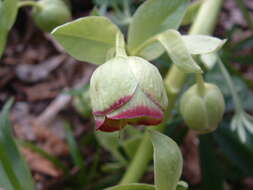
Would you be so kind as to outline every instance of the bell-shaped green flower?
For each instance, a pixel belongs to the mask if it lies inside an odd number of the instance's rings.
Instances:
[[[119,130],[128,124],[136,126],[139,125],[157,125],[162,121],[164,113],[168,103],[167,97],[162,78],[157,68],[147,61],[139,57],[116,56],[116,57],[108,61],[96,69],[92,76],[90,84],[90,95],[92,108],[96,123],[96,129],[103,131],[114,131]]]
[[[61,0],[42,0],[38,1],[38,7],[34,7],[32,16],[37,26],[44,31],[49,32],[53,30],[54,28],[67,22],[71,20],[71,13],[68,6],[65,1]]]
[[[211,132],[217,128],[218,124],[221,120],[224,113],[225,105],[223,96],[219,88],[213,84],[207,83],[203,83],[204,85],[203,91],[200,94],[198,84],[193,85],[191,88],[186,91],[182,98],[180,102],[180,111],[182,115],[184,120],[188,126],[188,127],[201,133],[206,133]]]

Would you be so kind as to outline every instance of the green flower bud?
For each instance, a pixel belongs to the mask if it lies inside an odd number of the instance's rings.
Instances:
[[[225,107],[224,99],[222,94],[218,87],[212,84],[208,83],[204,83],[204,88],[202,93],[199,92],[198,85],[196,84],[189,88],[185,93],[182,98],[180,102],[180,111],[182,115],[184,120],[188,126],[188,127],[201,133],[207,133],[215,130],[217,127],[223,116]]]
[[[52,31],[54,28],[67,22],[71,20],[71,14],[68,5],[62,0],[42,0],[38,1],[38,3],[40,6],[40,8],[36,7],[34,7],[32,16],[37,26],[42,30],[48,32]]]
[[[135,126],[140,125],[157,125],[162,121],[164,112],[167,106],[168,102],[162,78],[157,68],[145,60],[139,57],[128,57],[118,56],[108,61],[104,64],[99,66],[95,71],[92,76],[90,84],[90,92],[91,102],[94,118],[95,116],[96,125],[97,129],[104,131],[115,131],[119,130],[126,125],[130,124]]]

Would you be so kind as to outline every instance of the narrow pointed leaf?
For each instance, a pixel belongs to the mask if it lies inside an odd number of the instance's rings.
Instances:
[[[5,105],[1,113],[0,122],[0,174],[3,178],[0,179],[0,186],[5,187],[3,188],[9,189],[7,188],[18,190],[34,190],[35,188],[32,179],[31,175],[28,168],[19,151],[17,146],[11,133],[11,126],[10,122],[8,118],[9,113],[13,100],[9,100]]]
[[[95,64],[101,64],[105,62],[115,51],[115,47],[116,33],[120,32],[116,25],[115,25],[109,20],[105,17],[95,16],[88,16],[90,17],[81,18],[71,22],[65,24],[58,27],[53,30],[52,34],[56,40],[60,43],[69,54],[78,60],[82,61],[86,61]]]
[[[68,142],[70,153],[76,167],[81,168],[85,167],[84,166],[84,161],[78,146],[76,141],[73,135],[72,131],[70,127],[70,124],[67,122],[66,121],[64,127],[65,129],[67,142]]]
[[[138,8],[133,17],[133,19],[129,27],[128,38],[128,50],[131,55],[141,55],[145,58],[150,60],[162,54],[164,50],[161,48],[157,48],[158,43],[154,44],[148,44],[156,47],[156,48],[152,48],[148,47],[146,48],[152,49],[152,51],[142,49],[146,47],[141,48],[146,41],[152,38],[158,34],[165,31],[169,29],[177,29],[179,26],[185,13],[188,2],[188,0],[147,0]],[[151,57],[147,52],[152,52],[153,54]],[[144,51],[141,53],[142,50]]]
[[[175,30],[169,30],[159,35],[157,38],[159,40],[166,50],[173,62],[174,63],[183,71],[189,73],[191,72],[200,73],[202,72],[200,67],[198,65],[194,60],[190,54],[188,49],[184,42],[183,38],[181,37],[180,33]]]
[[[176,190],[177,184],[178,183],[182,173],[182,168],[183,162],[182,155],[178,146],[172,139],[167,136],[155,131],[150,130],[150,134],[152,143],[154,148],[154,162],[155,178],[155,182],[156,190]]]

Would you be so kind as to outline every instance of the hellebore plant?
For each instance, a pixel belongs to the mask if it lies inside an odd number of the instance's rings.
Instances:
[[[191,31],[191,35],[182,35],[177,30],[181,23],[187,10],[188,0],[146,0],[137,10],[130,20],[126,43],[120,29],[108,19],[102,16],[90,16],[66,23],[71,17],[68,5],[62,0],[21,1],[19,4],[17,0],[0,1],[0,37],[4,43],[0,43],[0,54],[4,47],[7,34],[14,23],[18,8],[28,5],[33,6],[33,18],[35,22],[42,30],[49,31],[55,28],[52,32],[53,37],[58,41],[69,54],[78,60],[98,65],[91,78],[89,91],[92,110],[97,130],[108,132],[119,131],[127,125],[133,126],[162,125],[155,130],[162,130],[163,122],[168,116],[182,87],[187,74],[192,73],[196,75],[196,84],[189,88],[182,97],[180,104],[180,110],[186,124],[192,129],[200,133],[207,133],[216,129],[224,113],[224,99],[219,89],[213,84],[205,83],[202,76],[203,72],[195,58],[199,56],[203,59],[209,59],[211,55],[219,50],[226,41],[210,36],[196,34],[200,33],[210,33],[221,4],[221,0],[206,0],[201,7]],[[156,131],[147,129],[131,164],[119,185],[110,188],[107,190],[139,190],[147,189],[154,190],[170,190],[187,189],[187,183],[180,181],[183,165],[183,159],[179,147],[171,138]],[[149,61],[154,60],[166,52],[174,63],[163,81],[158,69]],[[135,184],[142,174],[149,160],[153,149],[155,185]],[[240,110],[237,115],[247,129],[252,119]],[[207,15],[210,8],[213,14]],[[206,24],[203,30],[199,28]],[[150,139],[153,146],[152,150]]]
[[[155,125],[160,124],[167,106],[167,99],[161,76],[156,68],[143,58],[135,56],[129,56],[125,53],[124,44],[125,42],[119,29],[104,17],[89,16],[91,17],[82,18],[64,25],[57,28],[52,32],[55,37],[71,55],[82,61],[86,61],[97,64],[105,63],[97,68],[92,77],[90,91],[93,113],[96,121],[97,129],[104,131],[114,131],[119,130],[127,124],[138,125]],[[194,60],[191,54],[196,55],[210,53],[216,51],[223,45],[224,41],[211,37],[202,35],[182,36],[175,30],[170,29],[157,35],[141,45],[138,50],[133,52],[144,54],[147,48],[152,48],[158,41],[166,49],[174,63],[184,72],[191,72],[202,73],[201,69]],[[97,41],[104,40],[106,41],[99,46],[95,43],[91,43],[90,39],[94,39],[96,35]],[[107,31],[99,31],[96,25],[107,25]],[[81,53],[79,46],[85,46],[86,51]],[[92,55],[90,51],[95,51],[94,48],[97,48],[97,54]],[[75,36],[79,38],[84,38],[83,41],[76,41]],[[163,52],[159,48],[156,57]],[[154,59],[154,56],[148,56],[149,59]],[[76,42],[74,46],[69,42]],[[131,25],[130,27],[130,35],[131,33]]]
[[[78,60],[100,65],[92,75],[90,83],[90,99],[97,130],[110,132],[119,130],[128,125],[136,126],[141,125],[157,125],[167,118],[167,114],[170,110],[182,85],[181,81],[187,73],[194,73],[197,77],[202,79],[203,71],[196,61],[195,57],[209,54],[218,51],[226,41],[204,35],[182,35],[176,30],[179,26],[187,9],[188,0],[146,0],[137,10],[133,16],[128,30],[127,43],[125,43],[123,35],[117,26],[103,16],[92,16],[81,18],[58,27],[53,30],[52,35],[64,48],[69,54]],[[119,186],[114,186],[111,190],[139,188],[139,189],[174,190],[183,184],[179,182],[182,171],[182,156],[176,143],[168,137],[157,132],[151,131],[147,141],[140,145],[148,148],[136,153],[136,161],[131,165],[128,173]],[[208,84],[198,80],[197,84],[198,88],[192,87],[183,97],[181,103],[182,113],[186,123],[192,128],[203,133],[210,132],[216,128],[224,113],[224,102],[223,97],[218,88],[212,84]],[[154,149],[155,187],[144,184],[131,184],[142,174],[133,168],[137,168],[139,164],[145,166],[147,158],[142,162],[142,151],[149,151],[149,138],[150,136]],[[158,69],[148,61],[157,59],[165,50],[174,64],[165,79],[165,87]],[[189,107],[194,107],[193,115],[200,113],[204,116],[202,121],[196,121],[189,114]],[[170,77],[174,77],[174,83],[170,82]],[[187,184],[182,186],[183,190],[187,188]],[[190,99],[194,101],[186,101]]]

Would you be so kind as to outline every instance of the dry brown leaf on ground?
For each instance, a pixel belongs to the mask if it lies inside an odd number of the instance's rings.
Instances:
[[[37,143],[47,152],[48,152],[56,156],[64,156],[68,155],[69,151],[68,152],[68,147],[65,141],[61,138],[53,133],[50,129],[45,126],[39,126],[35,125],[33,128],[34,134],[35,134]]]
[[[18,78],[22,81],[29,82],[37,82],[43,80],[44,80],[48,77],[50,73],[56,69],[60,64],[64,62],[64,60],[68,57],[65,55],[56,55],[58,56],[54,56],[47,59],[38,64],[25,64],[25,63],[17,65],[16,70],[16,74]]]
[[[27,162],[30,167],[34,172],[38,172],[43,174],[46,175],[53,177],[58,177],[62,175],[63,173],[60,169],[56,168],[52,163],[37,153],[30,150],[30,149],[22,147],[21,150]]]

